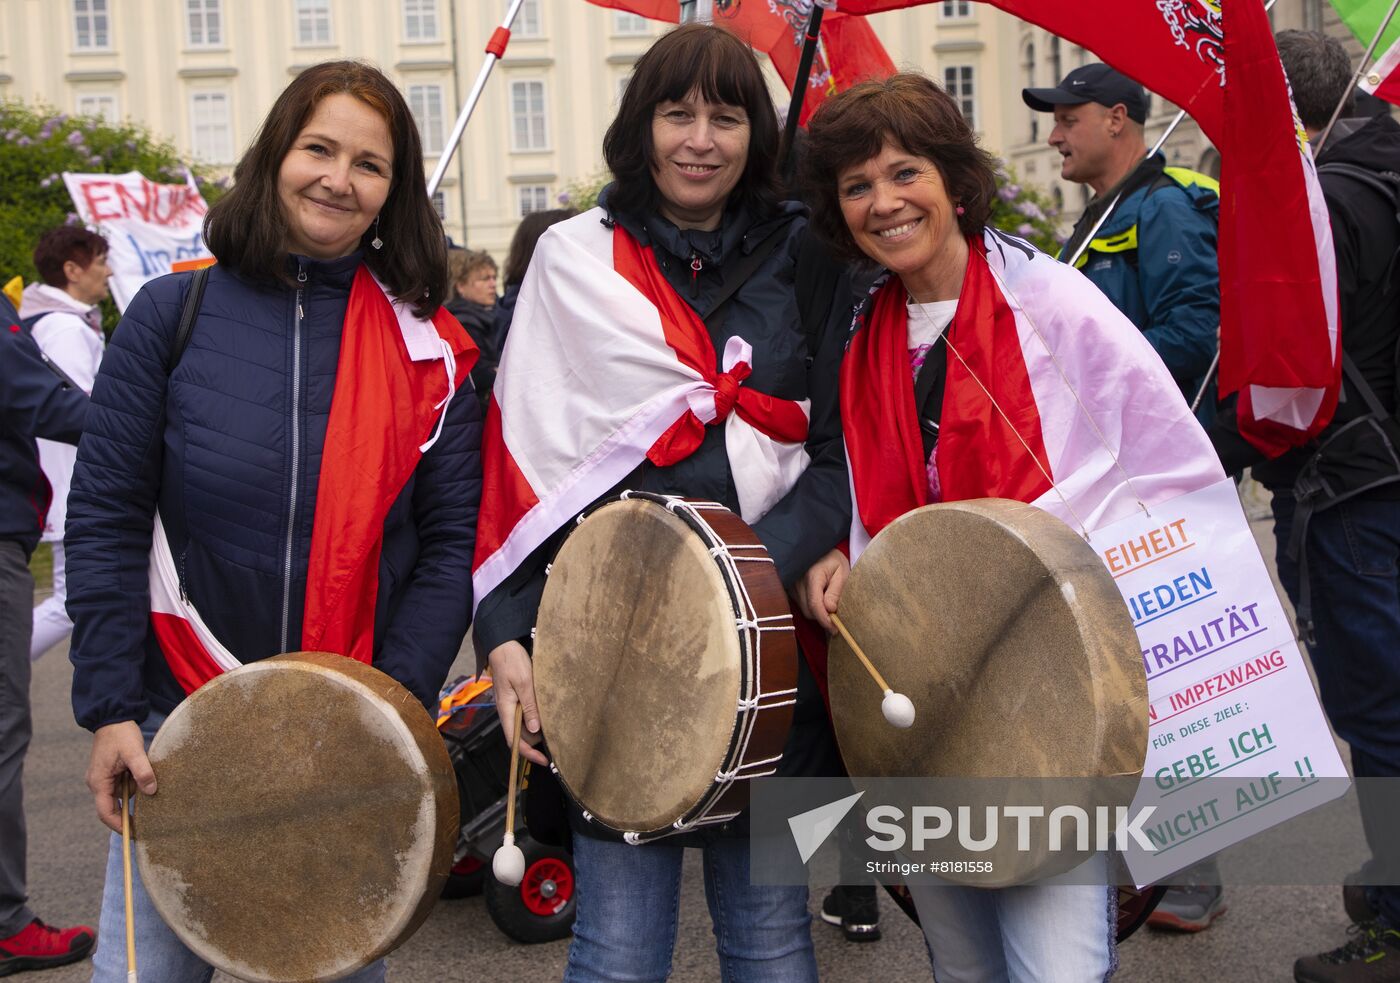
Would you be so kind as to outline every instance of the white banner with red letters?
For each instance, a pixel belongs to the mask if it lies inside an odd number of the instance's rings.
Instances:
[[[80,219],[108,239],[108,262],[113,272],[109,288],[118,307],[123,312],[142,285],[154,277],[214,262],[204,242],[201,228],[208,206],[193,181],[182,184],[159,184],[134,171],[123,174],[103,174],[64,172],[63,177]]]

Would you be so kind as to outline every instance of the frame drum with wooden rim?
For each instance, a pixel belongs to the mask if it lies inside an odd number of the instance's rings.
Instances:
[[[1014,779],[1121,778],[1100,784],[1093,794],[1107,790],[1119,800],[1095,804],[1129,805],[1145,760],[1148,730],[1146,677],[1133,621],[1109,572],[1092,547],[1060,520],[1033,506],[1009,500],[983,499],[924,506],[895,520],[875,537],[853,568],[840,599],[840,618],[894,691],[909,695],[918,712],[910,730],[893,728],[881,715],[881,693],[841,637],[833,638],[829,659],[830,694],[838,741],[852,776]],[[1067,850],[1052,857],[1042,849],[1020,854],[1012,844],[998,843],[992,876],[950,874],[946,879],[985,886],[1019,883],[1068,868],[1086,855]],[[983,859],[989,855],[962,853],[958,859]]]
[[[149,757],[159,784],[154,797],[138,796],[133,818],[134,845],[143,883],[162,918],[199,958],[244,980],[295,983],[338,979],[379,959],[407,939],[427,917],[446,880],[458,834],[458,790],[444,742],[417,698],[379,669],[329,653],[291,653],[244,665],[211,680],[173,710],[150,745]]]
[[[775,773],[788,732],[796,693],[796,644],[791,614],[773,563],[751,529],[737,515],[717,504],[628,491],[580,517],[551,564],[536,623],[533,658],[536,698],[554,769],[589,821],[634,843],[732,819],[748,804],[747,780]]]

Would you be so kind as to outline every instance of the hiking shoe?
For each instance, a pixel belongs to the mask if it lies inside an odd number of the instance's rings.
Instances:
[[[1365,881],[1369,871],[1364,867],[1344,877],[1342,892],[1344,909],[1348,918],[1354,923],[1360,924],[1376,919],[1379,915],[1367,899],[1367,888]]]
[[[31,970],[39,970],[61,966],[86,958],[92,950],[95,940],[95,930],[85,925],[64,929],[54,928],[35,918],[21,931],[7,938],[0,939],[0,976]]]
[[[1147,924],[1155,928],[1185,932],[1199,932],[1209,927],[1213,920],[1226,912],[1227,908],[1223,901],[1223,887],[1219,885],[1169,887],[1160,902],[1147,919]]]
[[[872,942],[880,939],[879,914],[876,887],[872,885],[858,886],[838,885],[831,890],[823,901],[820,916],[824,922],[841,928],[848,942]]]
[[[1400,932],[1376,919],[1351,926],[1348,930],[1349,939],[1342,947],[1317,955],[1298,959],[1294,966],[1294,979],[1300,983],[1400,983]]]

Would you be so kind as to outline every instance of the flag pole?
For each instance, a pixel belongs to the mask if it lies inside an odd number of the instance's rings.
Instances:
[[[496,61],[502,57],[510,40],[510,28],[525,0],[513,0],[500,26],[493,33],[485,48],[486,58],[449,137],[448,141],[427,184],[427,193],[430,198],[438,189],[465,131],[468,122],[479,100]]]
[[[1122,196],[1121,191],[1112,201],[1104,213],[1096,222],[1072,255],[1066,262],[1072,267],[1087,249],[1095,234],[1102,228],[1121,200]],[[1172,134],[1187,116],[1185,109],[1179,112],[1147,155],[1149,157],[1159,152]],[[1269,0],[1265,5],[1266,12],[1273,7],[1277,0]],[[1400,7],[1400,0],[1395,0],[1395,5]]]
[[[789,183],[795,164],[795,140],[813,62],[820,35],[820,28],[824,13],[824,7],[820,0],[814,0],[805,32],[804,44],[795,78],[781,144],[780,157],[784,182]]]
[[[1400,0],[1393,0],[1389,10],[1378,27],[1376,32],[1358,65],[1357,69],[1348,86],[1340,99],[1314,148],[1314,159],[1328,138],[1344,107],[1363,75],[1382,36],[1390,24],[1400,6]]]

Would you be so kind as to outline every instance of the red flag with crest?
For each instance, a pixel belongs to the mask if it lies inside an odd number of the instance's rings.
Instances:
[[[1240,431],[1263,451],[1275,456],[1314,437],[1331,419],[1341,378],[1335,264],[1327,213],[1304,135],[1289,102],[1287,85],[1261,0],[984,0],[1093,52],[1101,59],[1187,111],[1221,152],[1222,202],[1220,221],[1221,343],[1220,392],[1240,392]],[[917,5],[926,0],[838,0],[843,13],[868,14]]]

